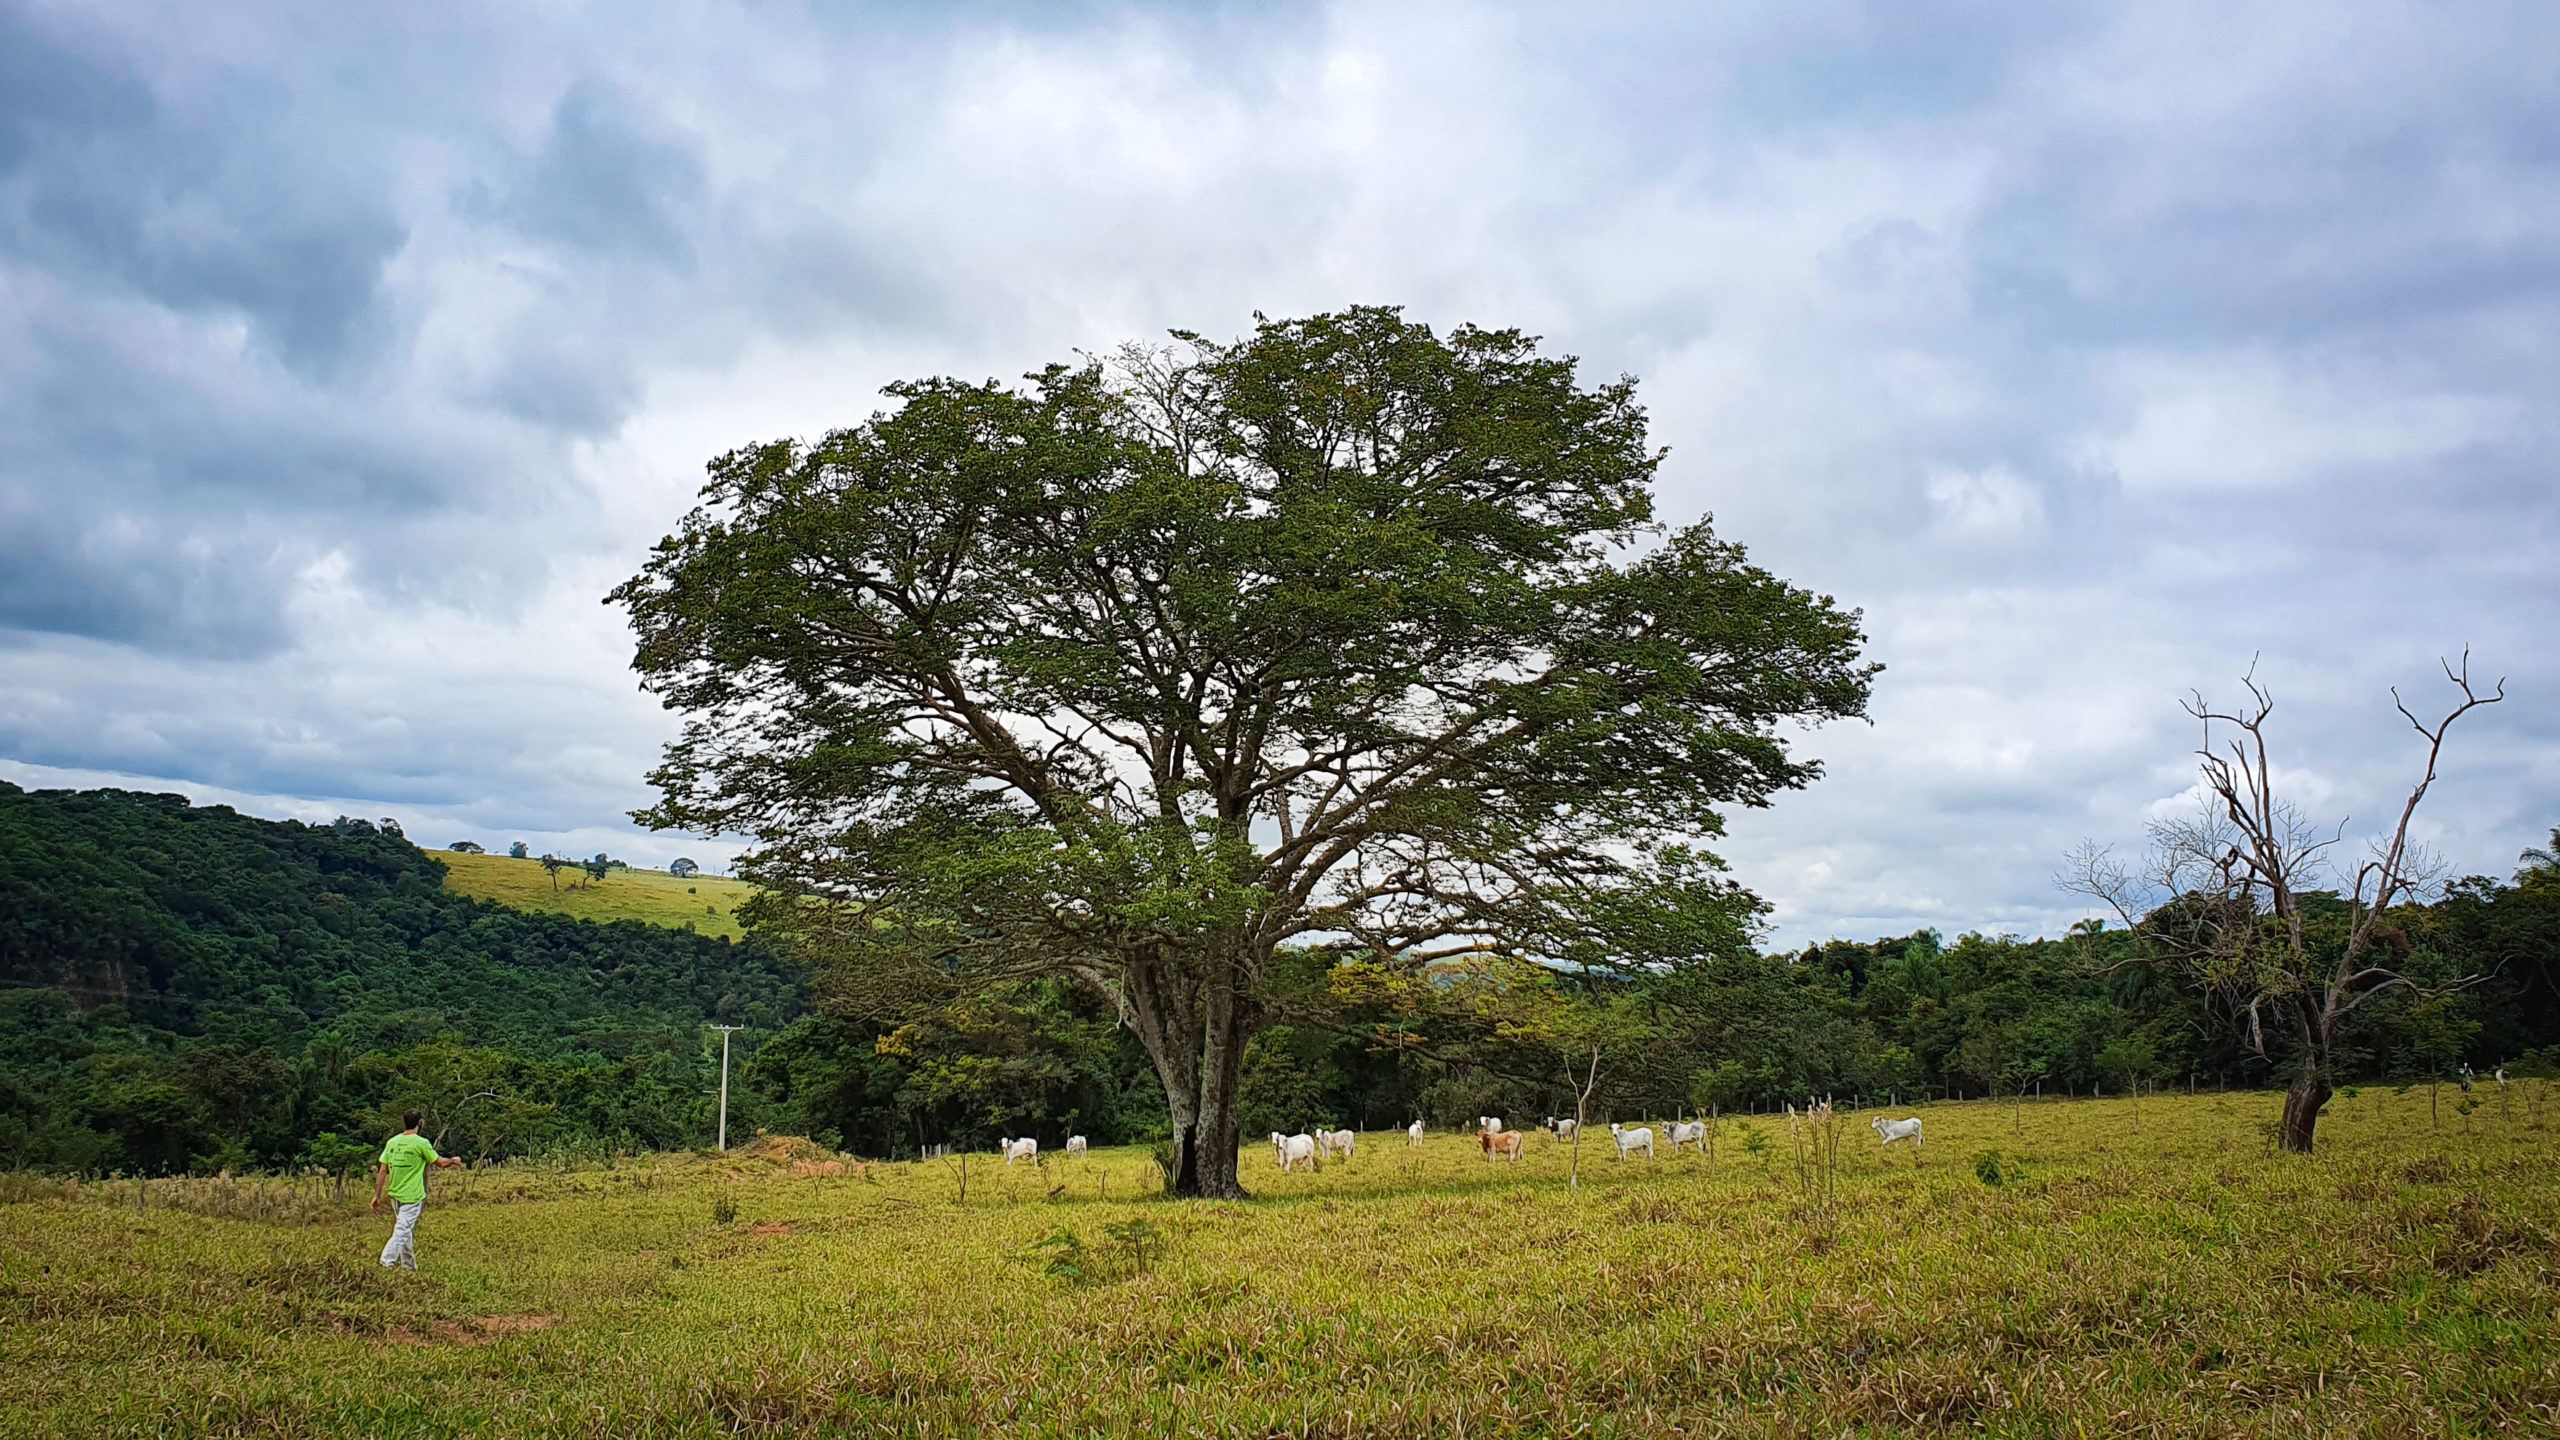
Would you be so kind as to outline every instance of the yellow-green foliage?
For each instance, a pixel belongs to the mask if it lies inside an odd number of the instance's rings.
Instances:
[[[1364,1135],[1355,1161],[1286,1177],[1249,1149],[1250,1205],[1163,1202],[1149,1156],[1124,1150],[1007,1169],[983,1155],[960,1161],[856,1167],[778,1139],[729,1157],[661,1156],[572,1171],[522,1166],[440,1176],[419,1235],[422,1275],[384,1275],[372,1259],[389,1225],[306,1184],[250,1205],[236,1180],[159,1189],[1,1180],[0,1403],[6,1433],[290,1435],[1789,1435],[2551,1435],[2560,1424],[2559,1172],[2540,1097],[2513,1086],[2476,1115],[2431,1126],[2425,1093],[2335,1101],[2315,1159],[2271,1152],[2272,1095],[2120,1101],[1923,1106],[1928,1148],[1880,1151],[1861,1114],[1847,1119],[1829,1217],[1808,1208],[1784,1122],[1760,1118],[1758,1152],[1726,1121],[1717,1155],[1613,1161],[1603,1131],[1569,1192],[1566,1149],[1536,1133],[1523,1164],[1486,1164],[1466,1136]]]
[[[752,886],[701,875],[682,880],[657,870],[614,869],[599,883],[571,865],[558,873],[558,886],[537,860],[436,851],[433,855],[447,865],[446,890],[524,910],[555,912],[594,921],[636,920],[672,928],[691,928],[705,935],[741,937],[734,911],[752,895]]]

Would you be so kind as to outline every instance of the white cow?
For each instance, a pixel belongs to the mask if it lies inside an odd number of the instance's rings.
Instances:
[[[1065,1153],[1069,1155],[1082,1155],[1088,1152],[1087,1138],[1081,1135],[1073,1135],[1068,1138],[1065,1148]]]
[[[1559,1142],[1570,1142],[1575,1138],[1579,1127],[1577,1121],[1570,1119],[1559,1119],[1555,1117],[1548,1117],[1545,1126]]]
[[[1032,1136],[1016,1139],[1000,1139],[1000,1150],[1008,1167],[1019,1160],[1027,1160],[1037,1165],[1037,1141]]]
[[[1871,1122],[1872,1127],[1881,1138],[1882,1144],[1887,1147],[1901,1139],[1910,1138],[1917,1149],[1924,1144],[1921,1119],[1914,1117],[1892,1122],[1879,1116]]]
[[[1423,1144],[1424,1132],[1424,1122],[1417,1118],[1407,1129],[1409,1148],[1418,1147]]]
[[[1703,1151],[1706,1135],[1706,1126],[1704,1121],[1675,1122],[1665,1128],[1672,1149],[1676,1152],[1685,1144],[1695,1143]]]
[[[1654,1133],[1650,1127],[1641,1127],[1629,1130],[1613,1122],[1610,1128],[1619,1159],[1623,1160],[1631,1153],[1640,1149],[1646,1154],[1649,1160],[1655,1158],[1654,1143]]]
[[[1287,1136],[1272,1131],[1271,1138],[1275,1151],[1275,1160],[1285,1171],[1294,1169],[1298,1161],[1304,1160],[1310,1170],[1316,1169],[1317,1151],[1315,1139],[1307,1134]]]
[[[1500,1134],[1503,1129],[1503,1120],[1497,1116],[1479,1116],[1479,1130],[1481,1134]]]
[[[1349,1130],[1328,1130],[1320,1128],[1315,1131],[1315,1139],[1320,1151],[1329,1156],[1347,1160],[1352,1158],[1356,1143],[1356,1132]]]

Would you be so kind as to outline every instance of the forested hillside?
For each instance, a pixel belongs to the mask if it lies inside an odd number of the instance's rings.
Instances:
[[[1162,1134],[1164,1106],[1149,1065],[1102,996],[1044,981],[894,1025],[822,1009],[810,974],[760,948],[671,929],[525,913],[445,892],[441,862],[367,821],[308,827],[128,791],[28,792],[0,784],[0,1165],[131,1172],[337,1164],[367,1156],[399,1109],[418,1104],[458,1154],[504,1156],[567,1146],[687,1147],[707,1140],[716,1057],[705,1022],[743,1023],[732,1104],[732,1133],[770,1126],[876,1155],[1023,1133],[1121,1144]],[[1715,955],[1639,983],[1488,963],[1418,982],[1304,953],[1271,986],[1273,1020],[1246,1055],[1248,1131],[1570,1113],[1569,1063],[1604,1117],[1766,1106],[1812,1093],[1867,1096],[2263,1083],[2269,1070],[2202,993],[2139,960],[2121,930],[2046,940],[1921,934],[1772,955]],[[2394,963],[2421,978],[2487,973],[2485,984],[2437,999],[2380,998],[2359,1016],[2350,1082],[2417,1083],[2471,1065],[2542,1064],[2560,1038],[2560,867],[2541,865],[2507,883],[2478,878],[2394,917]],[[2314,939],[2341,919],[2335,902],[2314,902]]]
[[[605,925],[516,911],[442,892],[442,866],[397,835],[356,819],[318,827],[256,819],[171,796],[112,791],[32,793],[0,784],[0,1164],[129,1171],[334,1162],[373,1143],[399,1109],[419,1104],[462,1153],[508,1154],[564,1143],[664,1146],[697,1143],[704,1133],[705,1022],[745,1023],[768,1033],[805,1008],[805,976],[756,947],[635,923]]]

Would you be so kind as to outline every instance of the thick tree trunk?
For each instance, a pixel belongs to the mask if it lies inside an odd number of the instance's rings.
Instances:
[[[1209,988],[1204,1017],[1204,1048],[1200,1110],[1197,1189],[1189,1193],[1205,1198],[1249,1199],[1238,1178],[1240,1128],[1239,1097],[1242,1053],[1250,1036],[1252,998],[1243,992],[1237,967],[1221,966],[1222,974]]]
[[[1198,962],[1169,954],[1130,961],[1123,969],[1121,1002],[1125,1019],[1154,1062],[1167,1099],[1176,1161],[1170,1192],[1184,1198],[1248,1199],[1238,1179],[1238,1092],[1243,1047],[1250,1036],[1250,998],[1242,992],[1237,967],[1218,965],[1214,974],[1203,975]]]
[[[2308,1155],[2313,1152],[2316,1126],[2321,1111],[2332,1093],[2321,1068],[2307,1061],[2302,1072],[2287,1093],[2282,1119],[2282,1147],[2289,1152]]]

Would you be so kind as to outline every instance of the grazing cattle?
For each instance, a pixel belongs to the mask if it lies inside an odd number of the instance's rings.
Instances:
[[[1656,1158],[1654,1148],[1654,1133],[1650,1127],[1641,1127],[1629,1130],[1613,1122],[1610,1127],[1611,1134],[1616,1146],[1617,1158],[1623,1160],[1631,1153],[1640,1149],[1646,1154],[1649,1160]]]
[[[1579,1126],[1577,1121],[1570,1119],[1560,1119],[1550,1116],[1545,1123],[1545,1127],[1559,1142],[1571,1142],[1577,1134]]]
[[[1424,1122],[1417,1118],[1407,1129],[1409,1148],[1418,1147],[1423,1143],[1424,1133]]]
[[[1311,1171],[1317,1167],[1317,1148],[1313,1136],[1306,1134],[1287,1136],[1272,1131],[1271,1138],[1275,1151],[1275,1160],[1284,1171],[1293,1170],[1299,1160],[1304,1160]]]
[[[1666,1125],[1666,1134],[1671,1148],[1676,1152],[1685,1144],[1695,1143],[1703,1152],[1706,1135],[1706,1126],[1704,1121],[1675,1122]]]
[[[1349,1130],[1328,1130],[1320,1129],[1315,1132],[1318,1146],[1323,1153],[1348,1161],[1353,1157],[1356,1144],[1356,1132]]]
[[[1917,1149],[1923,1145],[1922,1121],[1915,1117],[1892,1122],[1879,1116],[1871,1122],[1872,1127],[1879,1135],[1884,1146],[1889,1146],[1899,1140],[1910,1138]]]
[[[1497,1133],[1483,1130],[1478,1137],[1485,1157],[1490,1162],[1498,1156],[1517,1162],[1522,1159],[1524,1136],[1519,1132]]]
[[[1019,1139],[1000,1139],[1000,1150],[1008,1167],[1019,1160],[1027,1160],[1038,1165],[1036,1138],[1024,1137]]]
[[[1081,1135],[1073,1135],[1068,1138],[1065,1148],[1065,1153],[1069,1155],[1077,1155],[1086,1154],[1088,1150],[1087,1138]]]
[[[1503,1130],[1503,1122],[1501,1118],[1496,1116],[1480,1116],[1478,1121],[1480,1134],[1500,1134]]]

